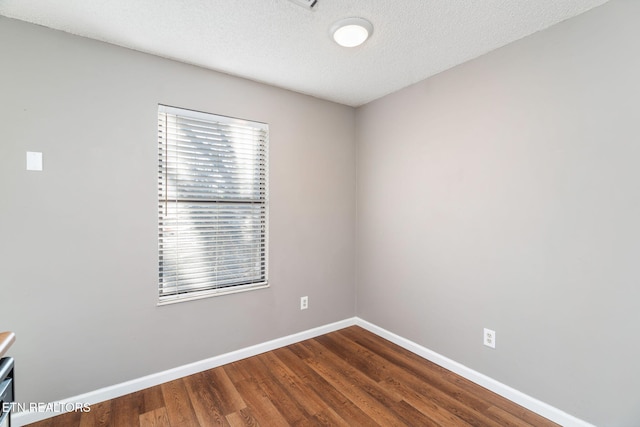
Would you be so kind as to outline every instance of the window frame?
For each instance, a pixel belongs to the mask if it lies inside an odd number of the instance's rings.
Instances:
[[[158,306],[261,289],[270,288],[269,277],[269,126],[265,123],[159,104],[158,109],[158,266]],[[258,206],[261,229],[258,233],[243,230],[248,237],[260,237],[259,254],[260,265],[259,270],[261,281],[224,285],[212,281],[209,287],[202,286],[184,290],[179,284],[175,285],[175,292],[171,292],[164,275],[167,250],[166,240],[169,214],[168,207],[171,203],[175,203],[176,212],[180,204],[219,204],[236,206],[231,210],[239,211],[238,206],[252,206],[248,211],[248,215],[256,215],[250,211]],[[256,159],[264,158],[251,171],[258,174],[264,173],[264,190],[259,190],[260,198],[225,200],[224,195],[237,194],[239,193],[217,191],[223,195],[217,198],[186,201],[177,196],[179,184],[173,190],[176,194],[174,201],[167,196],[170,191],[168,173],[169,166],[167,145],[169,140],[166,127],[168,115],[193,120],[219,124],[221,128],[227,126],[249,127],[256,131],[264,133],[264,138],[255,138],[256,152],[264,151],[263,156],[256,154]],[[233,149],[243,148],[239,141],[230,139],[229,146]],[[175,245],[177,265],[180,261],[180,243]],[[187,216],[191,218],[195,209],[192,208]],[[176,282],[180,283],[179,274],[176,272]],[[237,218],[243,218],[241,214],[236,213]],[[176,219],[176,227],[180,220]],[[220,157],[216,161],[221,162]],[[238,246],[232,246],[237,250]],[[200,249],[200,253],[206,250]]]

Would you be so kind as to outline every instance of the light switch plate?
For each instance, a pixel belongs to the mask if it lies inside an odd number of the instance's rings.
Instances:
[[[42,152],[26,152],[26,169],[30,171],[43,171],[43,156]]]

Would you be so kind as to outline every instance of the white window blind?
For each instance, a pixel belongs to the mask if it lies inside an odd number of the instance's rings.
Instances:
[[[159,175],[159,303],[166,303],[258,288],[267,287],[267,182],[268,126],[264,124],[160,105],[158,111]]]

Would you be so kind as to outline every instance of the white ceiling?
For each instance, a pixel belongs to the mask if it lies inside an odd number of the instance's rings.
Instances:
[[[609,0],[319,0],[312,11],[286,0],[47,0],[0,0],[0,14],[52,28],[281,87],[352,106],[361,105],[593,8]],[[341,48],[329,37],[329,29],[336,20],[354,16],[366,18],[374,24],[373,36],[363,45],[356,48]]]

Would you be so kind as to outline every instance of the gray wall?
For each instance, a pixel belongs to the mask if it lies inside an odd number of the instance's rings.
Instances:
[[[357,150],[358,316],[383,327],[580,418],[604,426],[637,426],[640,421],[640,102],[640,1],[617,0],[358,109],[356,118]],[[496,330],[497,347],[494,351],[482,345],[483,326]]]
[[[18,401],[47,402],[72,396],[354,316],[355,174],[354,109],[179,63],[0,17],[0,289],[0,330],[15,330],[18,339],[11,352],[18,362]],[[157,107],[160,103],[266,122],[270,124],[270,289],[157,307]],[[25,171],[25,151],[44,152],[44,172]],[[310,309],[299,311],[299,296],[309,295]]]

